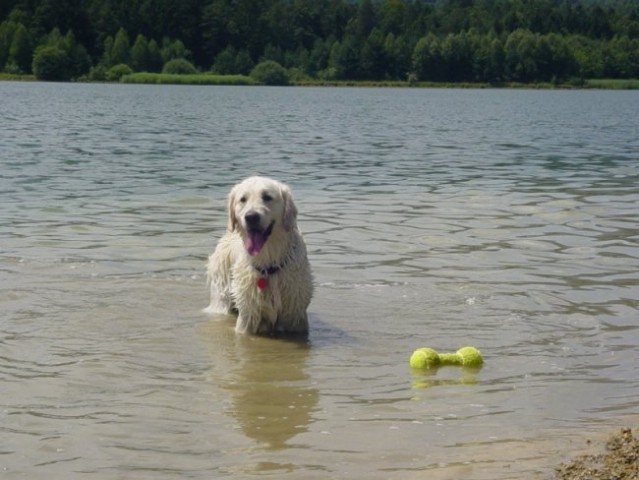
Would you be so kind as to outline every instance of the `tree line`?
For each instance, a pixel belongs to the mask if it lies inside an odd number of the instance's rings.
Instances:
[[[281,65],[292,79],[349,80],[391,80],[495,82],[531,82],[594,78],[639,78],[639,4],[631,0],[358,0],[58,0],[2,0],[0,7],[0,70],[9,73],[33,73],[39,78],[55,80],[87,79],[116,80],[123,74],[133,71],[183,73],[210,71],[221,74],[247,74],[263,61]]]

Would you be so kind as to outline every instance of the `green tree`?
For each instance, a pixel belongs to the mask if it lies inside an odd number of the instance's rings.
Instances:
[[[17,24],[11,21],[3,21],[0,25],[0,69],[2,69],[5,65],[8,60],[10,47],[12,43],[14,34]]]
[[[186,48],[184,44],[180,39],[172,40],[167,37],[164,37],[161,52],[162,58],[165,63],[173,59],[184,58],[190,58],[190,52]]]
[[[141,34],[138,34],[130,52],[131,62],[131,66],[134,71],[151,71],[151,64],[150,60],[149,43],[145,36]]]
[[[573,57],[575,62],[575,75],[581,78],[602,78],[604,70],[604,54],[601,46],[601,42],[590,39],[581,35],[571,35],[566,40],[570,53]]]
[[[233,46],[229,45],[221,52],[217,56],[212,67],[212,72],[219,74],[238,74],[249,75],[255,65],[247,49],[236,50]]]
[[[380,3],[378,16],[379,18],[379,28],[385,33],[391,33],[395,35],[401,35],[405,30],[405,22],[408,6],[404,0],[385,0]]]
[[[33,61],[32,69],[37,79],[51,81],[66,81],[71,79],[69,68],[69,59],[67,53],[61,49],[55,46],[43,46],[36,49]]]
[[[393,33],[389,33],[384,40],[384,53],[387,60],[386,70],[390,78],[398,80],[405,79],[407,75],[411,70],[411,50],[405,37],[401,35],[397,36]]]
[[[476,46],[474,56],[472,61],[473,65],[472,69],[474,74],[474,79],[479,81],[490,82],[497,82],[502,80],[503,73],[504,55],[503,45],[500,39],[494,35],[487,35],[485,36],[479,36],[475,41]]]
[[[35,7],[32,17],[32,22],[36,35],[41,35],[51,31],[56,28],[63,31],[66,31],[72,28],[72,20],[78,10],[79,6],[68,0],[40,0],[35,3]]]
[[[274,45],[270,43],[265,46],[264,52],[261,58],[262,61],[267,60],[271,60],[276,62],[281,65],[285,63],[285,54],[281,47]]]
[[[205,6],[202,12],[201,27],[201,33],[203,40],[202,49],[209,59],[217,59],[218,55],[231,45],[231,38],[228,27],[231,14],[232,8],[228,0],[213,0]]]
[[[89,71],[91,67],[91,60],[84,46],[76,41],[73,31],[69,31],[63,36],[58,28],[54,28],[46,37],[44,43],[35,50],[32,63],[32,69],[37,78],[45,80],[66,81],[77,78]]]
[[[465,32],[457,34],[448,34],[441,43],[440,53],[441,53],[441,67],[444,78],[449,81],[462,81],[473,80],[473,73],[472,69],[474,52],[472,47]]]
[[[375,13],[373,5],[371,0],[359,0],[356,19],[357,27],[357,34],[362,37],[367,37],[370,33],[376,24]]]
[[[148,72],[160,72],[163,66],[163,61],[160,48],[157,42],[153,39],[148,42]]]
[[[9,61],[14,63],[22,73],[29,73],[31,70],[33,58],[33,48],[31,42],[30,36],[24,25],[19,23],[14,33],[9,50]]]
[[[412,64],[413,72],[421,81],[432,80],[438,80],[442,79],[440,65],[441,67],[440,41],[431,33],[424,37],[420,38],[415,46],[412,57]]]
[[[109,66],[112,66],[120,64],[124,64],[128,65],[131,61],[130,52],[131,49],[128,36],[124,28],[120,28],[117,33],[113,41],[113,44],[109,56]]]
[[[69,71],[71,78],[77,78],[88,72],[91,67],[91,60],[85,47],[81,44],[77,42],[74,33],[70,30],[69,30],[60,45],[62,49],[66,52],[69,58]]]
[[[533,33],[528,30],[522,29],[518,29],[511,33],[508,37],[505,44],[505,72],[509,80],[525,82],[533,81],[538,77],[537,52],[537,39]]]
[[[231,74],[236,73],[235,68],[235,61],[237,53],[235,49],[230,45],[221,52],[216,56],[212,69],[213,72],[219,74]]]
[[[542,37],[543,45],[543,51],[546,52],[547,58],[543,64],[544,74],[544,79],[549,80],[562,80],[574,76],[578,76],[578,67],[574,52],[571,51],[566,38],[562,35],[552,33]]]
[[[631,78],[634,76],[639,76],[639,44],[637,39],[632,40],[626,36],[616,36],[609,41],[605,42],[604,51],[604,76],[612,78]]]
[[[320,38],[317,38],[314,42],[313,46],[308,58],[307,71],[310,75],[314,75],[318,72],[327,68],[328,64],[328,60],[330,52],[330,48],[328,43]]]
[[[254,67],[254,63],[247,49],[241,49],[237,54],[235,61],[235,73],[245,75],[249,75]]]
[[[342,42],[335,42],[332,47],[329,59],[329,68],[335,69],[337,79],[362,79],[362,72],[360,64],[360,60],[362,47],[361,43],[356,35],[351,34],[347,34],[344,38]]]
[[[107,36],[103,43],[103,53],[101,63],[106,69],[114,64],[112,60],[111,55],[113,50],[114,40],[112,36]]]
[[[361,74],[363,78],[374,79],[382,79],[387,77],[387,71],[388,61],[384,47],[384,42],[385,38],[380,29],[374,27],[365,42],[360,52],[360,60]]]

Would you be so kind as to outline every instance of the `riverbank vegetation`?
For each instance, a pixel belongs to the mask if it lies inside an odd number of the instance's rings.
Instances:
[[[191,83],[341,84],[381,82],[399,85],[444,84],[448,83],[484,85],[535,84],[632,88],[639,77],[639,3],[629,0],[294,0],[131,0],[122,3],[109,0],[3,0],[0,4],[0,70],[5,75],[31,75],[44,80],[68,80]]]
[[[202,74],[169,74],[157,73],[139,72],[125,75],[119,80],[123,83],[138,84],[174,84],[178,85],[182,84],[197,85],[255,85],[256,83],[251,77],[240,75],[228,75]]]

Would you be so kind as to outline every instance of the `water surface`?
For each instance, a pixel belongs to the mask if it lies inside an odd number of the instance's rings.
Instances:
[[[582,445],[586,435],[609,431],[639,413],[639,96],[638,92],[191,87],[0,83],[0,196],[0,470],[3,478],[243,478],[255,475],[293,479],[548,478],[554,464]],[[231,319],[208,319],[199,312],[207,304],[204,263],[225,227],[225,197],[232,184],[256,172],[289,182],[294,191],[316,281],[308,343],[235,336]],[[487,362],[479,372],[447,367],[427,374],[409,371],[407,360],[414,347],[429,346],[448,352],[468,343],[481,349]]]

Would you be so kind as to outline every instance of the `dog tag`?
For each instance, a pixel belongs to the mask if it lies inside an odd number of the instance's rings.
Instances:
[[[263,277],[261,277],[257,279],[256,284],[258,288],[262,290],[266,288],[268,283],[267,278]]]

